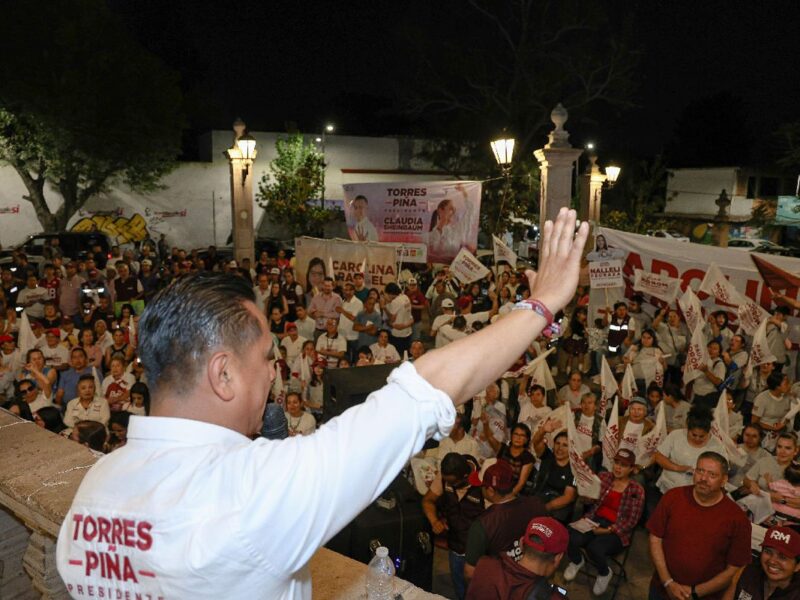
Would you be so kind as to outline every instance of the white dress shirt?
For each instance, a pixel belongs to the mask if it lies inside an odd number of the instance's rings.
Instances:
[[[309,570],[305,566],[314,553],[377,497],[430,436],[446,437],[455,421],[455,409],[449,397],[420,377],[409,362],[391,372],[386,386],[310,435],[275,441],[260,438],[254,441],[230,429],[194,420],[160,417],[131,417],[127,445],[100,459],[86,474],[61,527],[57,547],[57,569],[74,598],[85,598],[76,589],[103,588],[107,598],[116,598],[118,591],[155,597],[204,599],[235,598],[282,600],[310,599],[313,595]],[[113,555],[129,577],[102,577],[103,555]]]

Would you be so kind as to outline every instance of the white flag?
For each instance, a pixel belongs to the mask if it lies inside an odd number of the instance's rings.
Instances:
[[[687,350],[687,356],[684,369],[683,382],[686,384],[704,373],[700,369],[701,365],[707,365],[709,358],[707,350],[707,341],[702,327],[697,327],[694,332]]]
[[[493,234],[494,254],[495,265],[502,260],[507,262],[514,268],[516,268],[517,256],[510,247],[507,246],[501,239],[494,235]]]
[[[598,412],[604,419],[608,401],[616,395],[618,391],[618,386],[612,370],[603,354],[601,361],[601,367],[600,382],[601,388],[600,403]]]
[[[473,254],[466,249],[462,248],[452,262],[450,266],[450,271],[462,284],[468,284],[486,277],[490,272]]]
[[[646,272],[641,269],[636,269],[633,289],[670,303],[675,299],[680,289],[680,279],[671,277],[666,275]]]
[[[747,457],[744,450],[740,450],[731,438],[729,434],[729,417],[725,391],[723,390],[714,411],[714,418],[711,427],[711,435],[717,439],[723,446],[727,455],[729,462],[740,467],[744,465]]]
[[[559,433],[567,429],[569,421],[574,423],[574,417],[568,402],[554,409],[549,415],[539,421],[539,427],[542,427],[547,420],[560,422],[561,426],[550,433],[546,436],[548,446],[552,449],[555,437]]]
[[[706,274],[698,290],[705,292],[718,300],[726,304],[737,306],[743,301],[740,293],[736,289],[727,279],[717,265],[712,262],[707,269]]]
[[[582,457],[576,443],[578,434],[575,426],[574,417],[570,416],[567,420],[567,426],[569,446],[569,454],[571,470],[576,479],[578,494],[583,497],[595,499],[599,499],[601,483],[599,478],[592,470]]]
[[[700,302],[690,286],[689,285],[683,295],[679,298],[678,303],[685,319],[690,332],[694,332],[698,326],[703,327],[703,317]]]
[[[757,303],[749,298],[745,297],[739,306],[737,311],[739,324],[741,328],[747,335],[754,336],[759,326],[764,320],[769,318],[770,314]]]
[[[619,445],[619,398],[617,397],[613,403],[611,415],[606,428],[602,441],[603,460],[602,463],[605,468],[610,471],[613,469],[614,459],[617,453]]]
[[[630,364],[627,364],[625,370],[620,386],[619,393],[620,398],[627,404],[637,394],[638,390],[635,382],[635,378]]]
[[[768,319],[764,319],[755,332],[750,353],[750,359],[749,364],[752,369],[762,364],[770,362],[775,362],[777,359],[770,350],[767,339],[766,332],[766,328],[768,323]]]
[[[20,351],[20,355],[23,360],[27,361],[26,355],[29,350],[33,349],[36,345],[37,341],[30,325],[29,317],[25,311],[22,311],[18,331],[18,346]]]
[[[525,368],[524,372],[530,376],[529,385],[537,384],[542,386],[546,391],[556,389],[556,385],[553,378],[551,370],[546,361],[546,356],[551,353],[548,352],[536,358]]]
[[[656,420],[654,428],[647,434],[638,438],[636,445],[636,464],[644,467],[649,466],[658,447],[667,436],[667,432],[665,410],[665,404],[663,400],[658,406]]]

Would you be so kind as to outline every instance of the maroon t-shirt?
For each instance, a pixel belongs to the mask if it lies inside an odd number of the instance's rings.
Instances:
[[[671,577],[681,585],[696,585],[707,581],[724,570],[729,564],[739,567],[749,564],[751,557],[751,525],[744,512],[727,496],[713,506],[705,507],[698,504],[693,495],[693,486],[685,486],[672,489],[663,496],[646,525],[650,533],[662,539],[666,564]],[[659,593],[661,598],[667,598],[658,574],[654,573],[650,589]],[[703,597],[710,600],[722,598],[723,592]]]

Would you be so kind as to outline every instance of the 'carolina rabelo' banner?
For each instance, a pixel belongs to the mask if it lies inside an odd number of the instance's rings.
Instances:
[[[309,237],[295,239],[295,268],[298,280],[304,290],[308,290],[313,286],[320,287],[325,276],[335,277],[341,276],[344,281],[352,281],[355,272],[365,272],[365,287],[382,290],[387,283],[397,280],[397,257],[395,244],[356,242],[340,239],[321,239]]]

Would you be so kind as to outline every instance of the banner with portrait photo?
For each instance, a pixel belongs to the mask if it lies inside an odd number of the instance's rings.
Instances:
[[[306,292],[315,285],[318,289],[325,276],[340,277],[345,281],[352,281],[355,273],[362,271],[365,275],[365,284],[367,288],[375,288],[382,290],[387,283],[397,281],[397,252],[394,244],[356,242],[340,239],[322,239],[307,237],[295,239],[295,270],[298,281]]]
[[[474,254],[477,248],[477,242],[482,184],[477,181],[450,181],[420,182],[401,182],[347,184],[343,186],[345,198],[345,216],[349,235],[352,240],[400,243],[408,247],[423,246],[427,248],[427,257],[418,252],[410,252],[405,261],[450,263],[463,247]]]

